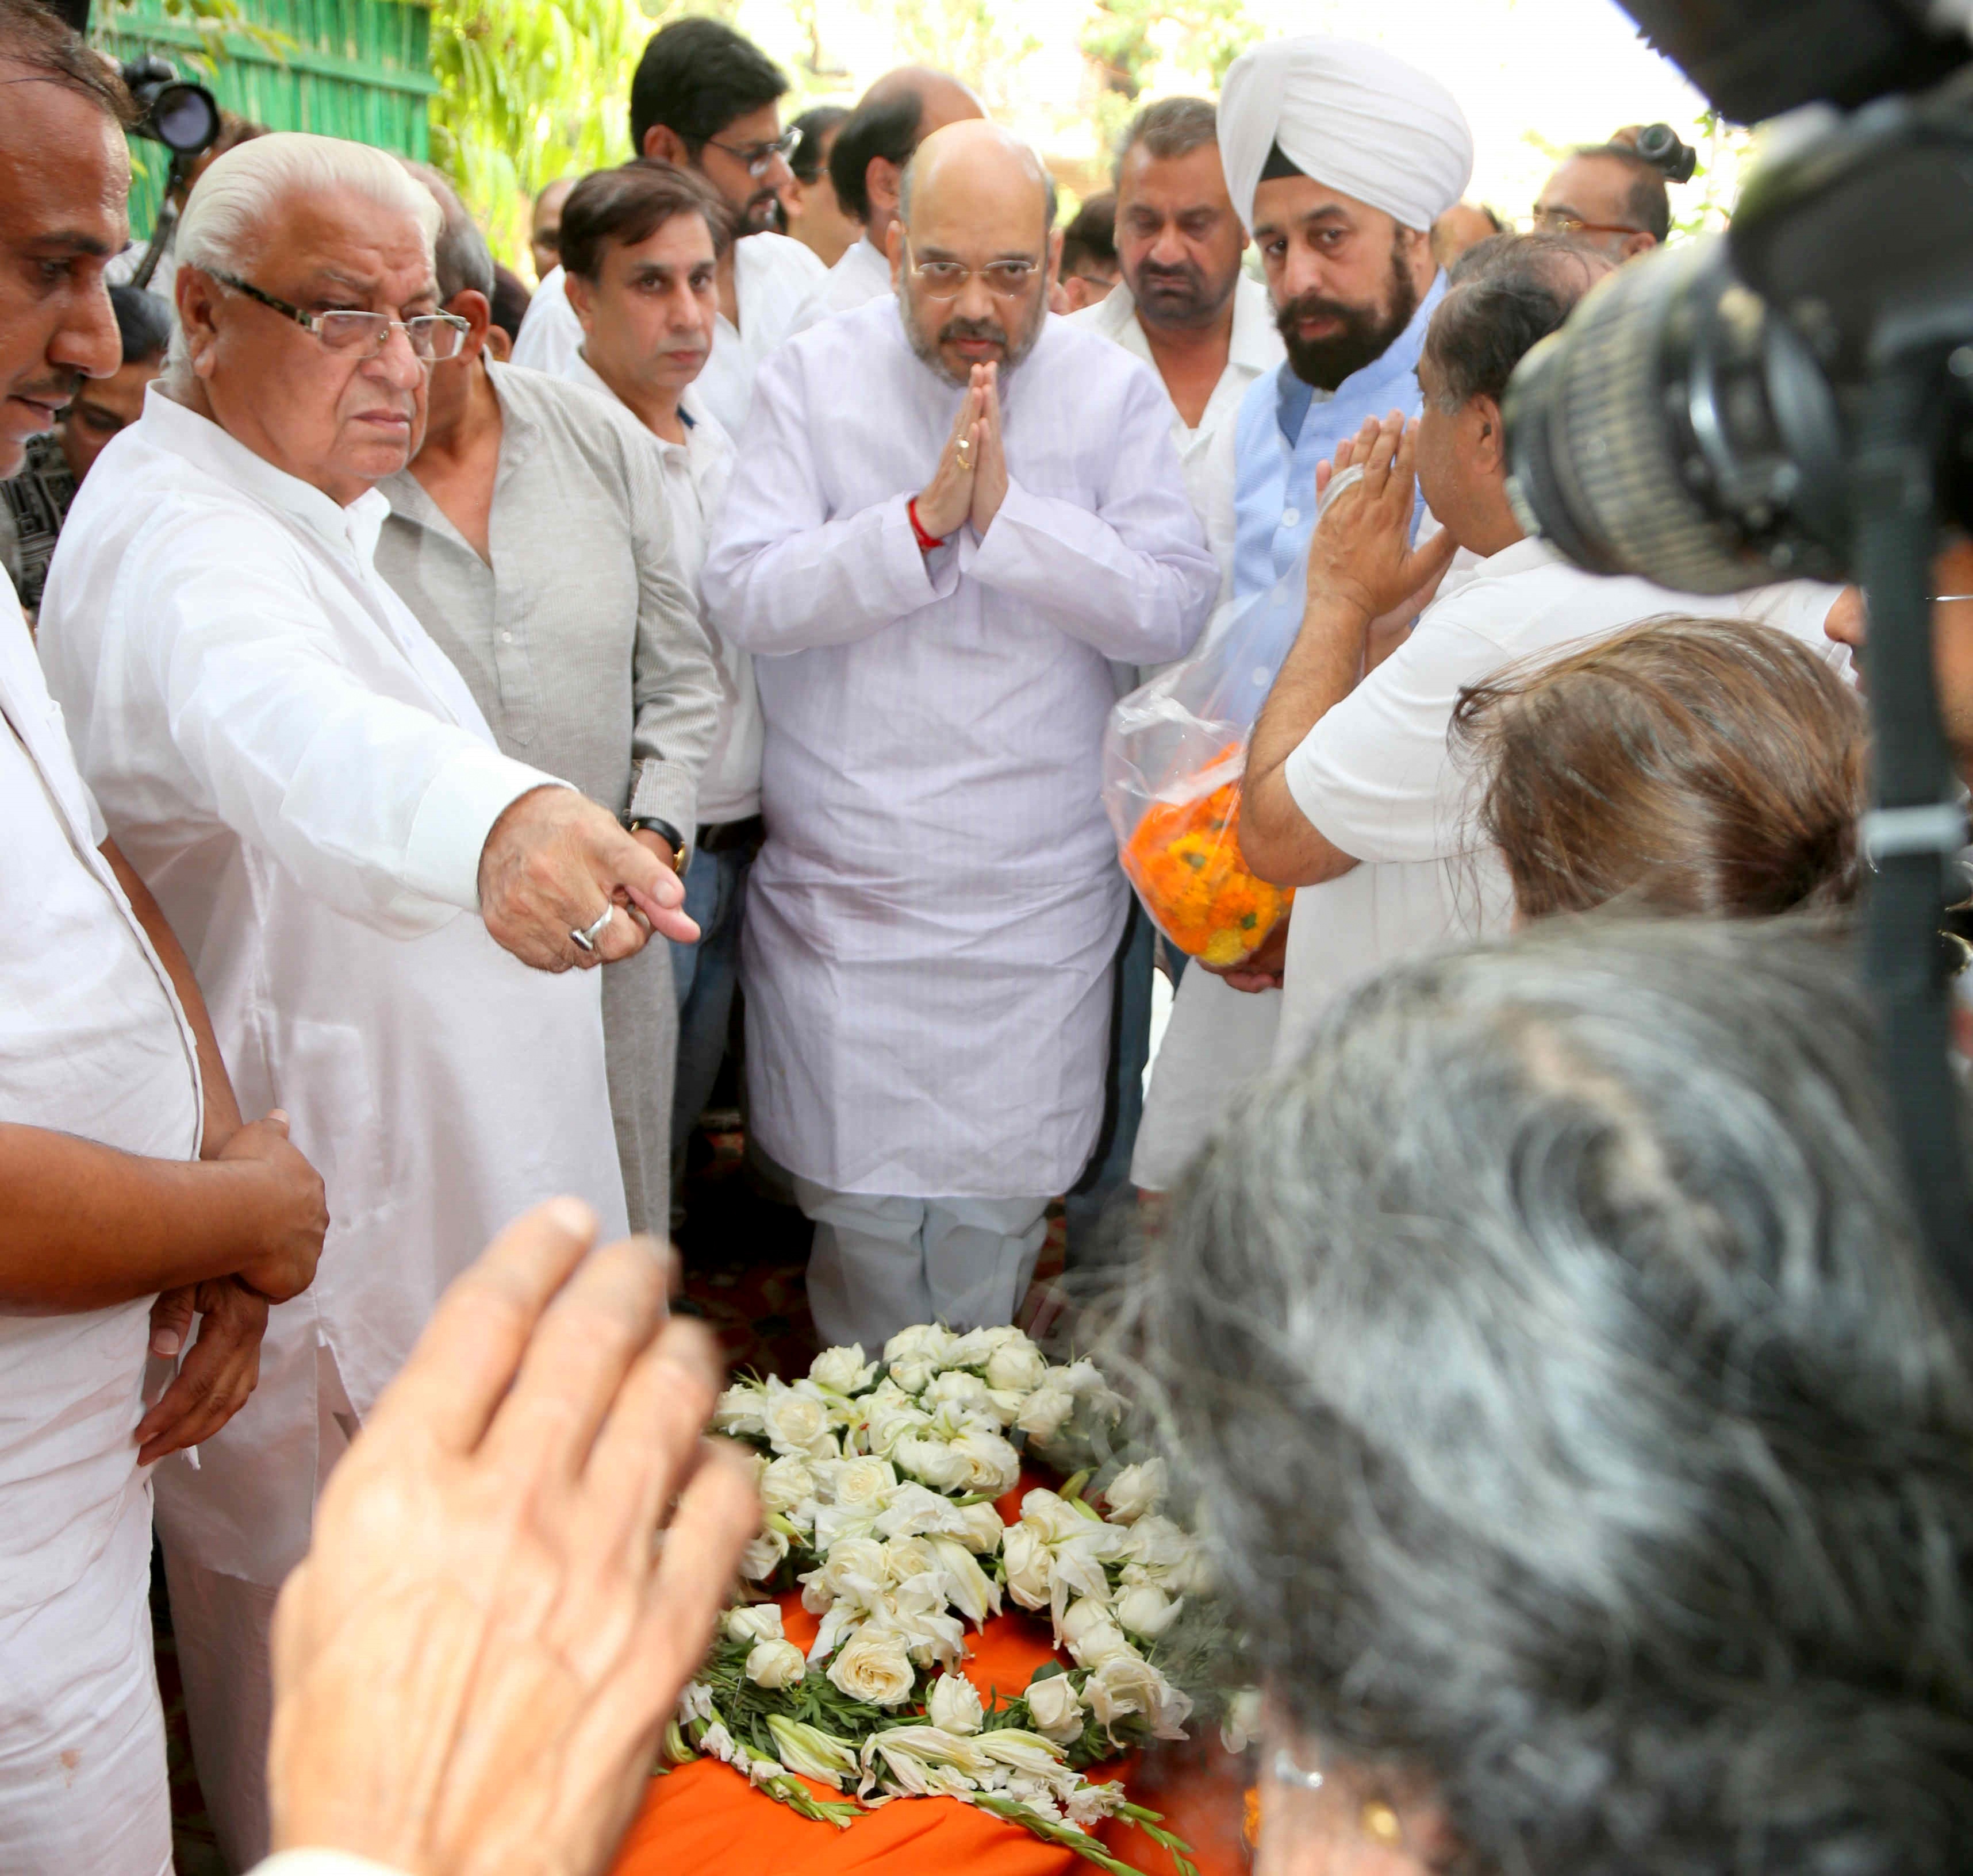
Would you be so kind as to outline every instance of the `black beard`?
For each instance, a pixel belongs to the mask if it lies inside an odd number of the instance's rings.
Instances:
[[[1375,307],[1353,306],[1312,293],[1301,296],[1277,312],[1277,322],[1294,373],[1303,381],[1322,391],[1334,392],[1348,378],[1381,357],[1409,325],[1418,308],[1419,296],[1402,256],[1394,250],[1389,304],[1381,312]],[[1317,341],[1301,338],[1295,328],[1300,319],[1321,317],[1340,321],[1342,330]]]

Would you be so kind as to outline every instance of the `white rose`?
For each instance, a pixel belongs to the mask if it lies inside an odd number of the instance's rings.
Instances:
[[[761,1531],[742,1551],[740,1564],[740,1574],[748,1581],[763,1581],[772,1575],[787,1554],[790,1546],[786,1535],[771,1528]]]
[[[1098,1669],[1117,1658],[1140,1659],[1121,1629],[1106,1612],[1101,1619],[1088,1623],[1078,1636],[1065,1642],[1076,1662],[1086,1668]]]
[[[776,1378],[770,1378],[761,1415],[765,1436],[775,1452],[784,1454],[811,1454],[829,1448],[829,1407],[817,1394],[790,1387]]]
[[[1090,1674],[1083,1692],[1091,1710],[1105,1727],[1113,1727],[1118,1720],[1134,1714],[1149,1714],[1156,1703],[1157,1671],[1132,1650],[1112,1655]]]
[[[1026,1341],[1027,1338],[1017,1327],[1006,1325],[976,1329],[954,1338],[945,1351],[944,1365],[949,1368],[983,1368],[996,1350],[1013,1340]]]
[[[856,1394],[868,1386],[875,1371],[875,1364],[866,1363],[861,1344],[836,1347],[823,1351],[812,1363],[809,1378],[820,1387],[839,1394]]]
[[[937,1375],[925,1389],[924,1398],[928,1406],[952,1404],[970,1408],[983,1408],[986,1405],[988,1390],[986,1384],[977,1375],[960,1370],[949,1370]]]
[[[781,1639],[784,1632],[781,1610],[777,1603],[772,1601],[728,1609],[721,1618],[722,1629],[726,1639],[755,1642]]]
[[[967,1490],[974,1469],[973,1459],[944,1442],[908,1436],[899,1440],[892,1449],[892,1457],[901,1472],[941,1491],[955,1492]]]
[[[1042,1487],[1029,1490],[1021,1500],[1021,1521],[1036,1529],[1045,1540],[1053,1544],[1085,1534],[1099,1521],[1078,1512],[1075,1507],[1053,1492]]]
[[[886,1577],[892,1585],[901,1584],[920,1574],[938,1572],[942,1567],[938,1554],[923,1536],[915,1535],[891,1538],[884,1546]]]
[[[1004,1428],[1012,1424],[1023,1409],[1029,1397],[1029,1391],[1022,1389],[1000,1389],[989,1387],[986,1395],[986,1410],[1001,1428]]]
[[[1016,1429],[1027,1434],[1031,1440],[1044,1445],[1055,1439],[1075,1413],[1076,1400],[1073,1393],[1048,1384],[1031,1393],[1013,1423]]]
[[[953,1533],[970,1550],[979,1554],[990,1555],[1000,1549],[1005,1528],[997,1510],[991,1503],[978,1503],[956,1509],[956,1527]]]
[[[1160,1639],[1171,1626],[1182,1609],[1183,1599],[1173,1600],[1156,1587],[1144,1583],[1126,1589],[1115,1605],[1116,1619],[1123,1629],[1152,1641]]]
[[[929,1427],[931,1418],[908,1397],[899,1393],[885,1399],[873,1395],[865,1420],[865,1443],[872,1454],[885,1457],[892,1454],[898,1440]]]
[[[1005,1528],[1003,1542],[1004,1576],[1007,1589],[1016,1603],[1029,1610],[1041,1610],[1049,1605],[1052,1583],[1051,1560],[1047,1547],[1032,1528],[1022,1524]]]
[[[817,1495],[815,1478],[805,1459],[798,1456],[783,1456],[767,1463],[759,1478],[758,1489],[765,1509],[785,1515]]]
[[[931,1685],[928,1704],[928,1714],[931,1724],[942,1731],[961,1737],[980,1732],[983,1723],[983,1711],[979,1695],[964,1675],[942,1674]]]
[[[1031,1393],[1042,1385],[1047,1376],[1049,1365],[1039,1348],[1024,1336],[1019,1342],[1009,1341],[993,1351],[985,1367],[985,1378],[990,1388]]]
[[[839,1507],[873,1513],[879,1509],[898,1484],[896,1472],[891,1463],[882,1458],[867,1456],[820,1463],[814,1469],[827,1489],[831,1503]]]
[[[1037,1731],[1059,1744],[1068,1744],[1080,1736],[1085,1724],[1085,1710],[1072,1682],[1065,1674],[1058,1674],[1030,1682],[1026,1695],[1030,1714]]]
[[[960,1459],[967,1468],[965,1489],[970,1493],[983,1493],[996,1497],[1012,1489],[1019,1481],[1021,1463],[1019,1450],[996,1433],[977,1430],[964,1433],[951,1443],[949,1451]]]
[[[726,1434],[758,1436],[764,1432],[762,1414],[765,1397],[764,1391],[759,1386],[745,1383],[736,1383],[726,1388],[718,1398],[712,1417],[712,1426],[715,1431]]]
[[[910,1696],[916,1676],[902,1636],[869,1626],[859,1629],[837,1652],[827,1670],[829,1679],[844,1694],[853,1699],[882,1706],[898,1706]]]
[[[1103,1597],[1085,1596],[1068,1603],[1058,1623],[1059,1637],[1065,1644],[1074,1647],[1088,1633],[1100,1625],[1114,1623],[1114,1616]]]
[[[1104,1489],[1102,1495],[1111,1521],[1125,1524],[1134,1523],[1146,1514],[1157,1512],[1169,1490],[1169,1476],[1166,1462],[1160,1457],[1121,1469]]]
[[[1238,1754],[1260,1740],[1263,1726],[1263,1696],[1259,1688],[1248,1688],[1235,1693],[1227,1702],[1221,1728],[1222,1742],[1228,1753]]]
[[[890,1365],[889,1375],[905,1391],[914,1397],[923,1391],[940,1371],[937,1361],[929,1355],[908,1355],[896,1361]]]
[[[873,1605],[888,1580],[885,1546],[872,1538],[854,1538],[841,1540],[830,1548],[820,1568],[803,1574],[803,1605],[811,1613],[823,1614],[835,1603],[845,1602],[864,1608]]]
[[[949,1329],[938,1324],[925,1324],[909,1327],[890,1337],[885,1344],[882,1357],[887,1365],[895,1366],[901,1359],[923,1358],[931,1361],[935,1368],[944,1366],[944,1358],[957,1339]]]
[[[805,1677],[807,1662],[801,1649],[793,1643],[782,1638],[759,1641],[750,1652],[744,1669],[748,1680],[768,1690],[780,1689],[797,1684]]]

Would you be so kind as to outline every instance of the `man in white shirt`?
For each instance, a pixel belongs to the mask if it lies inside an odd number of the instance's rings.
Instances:
[[[1081,1173],[1100,1123],[1111,967],[1127,899],[1098,794],[1101,734],[1114,695],[1108,662],[1157,662],[1182,655],[1202,626],[1218,583],[1170,445],[1166,402],[1150,374],[1117,348],[1045,314],[1055,243],[1048,176],[1026,145],[982,122],[937,132],[914,156],[890,243],[898,293],[811,328],[771,360],[704,579],[708,611],[721,631],[754,652],[766,727],[762,787],[767,839],[751,878],[744,956],[751,1126],[817,1224],[809,1297],[823,1339],[873,1345],[915,1320],[1006,1323],[1019,1302],[1043,1236],[1045,1201]]]
[[[1765,620],[1829,652],[1821,631],[1836,591],[1801,583],[1721,599],[1583,573],[1523,531],[1508,500],[1500,400],[1515,364],[1557,326],[1610,263],[1560,237],[1497,237],[1469,255],[1433,319],[1418,368],[1425,412],[1414,424],[1371,423],[1337,455],[1339,471],[1362,467],[1361,484],[1338,489],[1311,541],[1304,621],[1252,736],[1240,825],[1242,854],[1261,878],[1298,889],[1288,936],[1277,1063],[1294,1061],[1331,999],[1350,985],[1402,956],[1503,927],[1510,909],[1503,868],[1484,846],[1471,819],[1472,783],[1450,748],[1448,730],[1461,690],[1520,660],[1664,614],[1736,614]],[[1471,577],[1431,606],[1380,662],[1370,626],[1438,578],[1460,547],[1482,557]],[[1425,498],[1444,530],[1415,550],[1411,544],[1415,466]]]
[[[692,170],[703,178],[732,214],[739,237],[719,266],[716,337],[698,388],[706,407],[733,436],[744,426],[760,363],[790,332],[798,308],[827,271],[803,244],[770,230],[778,190],[791,179],[777,102],[788,88],[785,77],[750,41],[712,18],[690,17],[663,27],[647,44],[633,80],[630,107],[631,145],[638,156]],[[561,376],[582,340],[582,328],[568,301],[565,273],[558,267],[543,280],[529,302],[511,362]]]
[[[972,90],[949,74],[915,66],[898,69],[876,80],[838,131],[830,151],[829,172],[839,204],[861,225],[862,232],[805,300],[790,330],[798,332],[826,318],[892,292],[887,242],[889,227],[897,217],[899,183],[906,163],[923,139],[947,123],[984,118],[986,112]]]
[[[663,460],[677,570],[696,595],[714,521],[734,469],[734,447],[724,430],[699,401],[696,387],[716,329],[716,264],[730,237],[711,191],[689,171],[633,163],[586,178],[571,198],[564,241],[569,296],[585,335],[568,369],[571,381],[622,403],[653,435]],[[725,1052],[738,966],[747,874],[763,835],[759,797],[762,724],[751,655],[705,620],[721,679],[719,721],[698,789],[699,822],[685,876],[685,909],[701,933],[696,942],[671,947],[679,1030],[669,1135],[675,1178],[692,1129],[708,1102]]]
[[[1116,245],[1124,283],[1102,301],[1070,316],[1075,322],[1115,341],[1157,370],[1170,403],[1173,432],[1191,498],[1216,555],[1230,574],[1234,534],[1232,476],[1213,467],[1211,445],[1222,428],[1229,427],[1253,381],[1281,366],[1286,355],[1264,285],[1245,275],[1240,263],[1248,238],[1229,195],[1219,153],[1216,106],[1205,100],[1175,96],[1142,109],[1127,129],[1113,172],[1117,194]]]
[[[172,1857],[162,1714],[153,1669],[149,1603],[152,1468],[162,1457],[214,1436],[254,1388],[270,1300],[293,1297],[311,1282],[327,1222],[319,1176],[288,1140],[282,1115],[244,1126],[193,971],[159,906],[113,842],[76,765],[11,587],[0,575],[0,1868],[21,1876],[169,1876]],[[0,476],[16,470],[29,436],[46,432],[85,380],[116,371],[122,351],[103,271],[126,236],[127,96],[80,35],[26,0],[0,0]]]
[[[1216,107],[1205,100],[1176,96],[1144,107],[1126,131],[1114,168],[1116,250],[1124,279],[1101,301],[1070,315],[1071,321],[1113,340],[1156,370],[1169,400],[1171,433],[1191,499],[1226,582],[1230,579],[1234,533],[1234,489],[1230,459],[1213,451],[1215,436],[1231,426],[1249,385],[1285,359],[1265,287],[1242,271],[1246,235],[1229,196],[1218,145]],[[1144,1074],[1149,1054],[1154,933],[1147,914],[1134,902],[1118,965],[1101,1163],[1088,1171],[1066,1201],[1068,1250],[1072,1263],[1100,1244],[1102,1213],[1128,1178],[1144,1106]]]
[[[443,1286],[508,1217],[551,1192],[575,1191],[615,1231],[625,1215],[606,1087],[597,978],[571,966],[634,954],[646,933],[685,936],[679,881],[601,807],[498,750],[466,684],[371,564],[387,503],[373,485],[403,466],[424,420],[428,363],[456,349],[459,323],[438,312],[432,263],[437,206],[391,157],[332,139],[276,133],[230,152],[204,176],[178,230],[178,351],[139,420],[102,453],[70,515],[44,600],[41,649],[80,760],[123,847],[183,937],[249,1112],[284,1106],[298,1146],[322,1168],[333,1223],[322,1281],[271,1316],[256,1397],[190,1467],[175,1460],[158,1477],[158,1512],[201,1779],[228,1861],[243,1867],[264,1848],[267,1624],[276,1587],[306,1547],[314,1492],[343,1440],[403,1360]]]

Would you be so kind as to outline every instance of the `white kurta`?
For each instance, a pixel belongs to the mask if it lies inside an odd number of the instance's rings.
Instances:
[[[739,324],[718,314],[712,352],[694,387],[695,394],[730,434],[738,435],[746,419],[758,369],[764,358],[789,335],[799,308],[829,271],[810,249],[789,237],[765,232],[743,237],[734,248],[734,289]],[[564,377],[584,338],[580,321],[568,302],[564,270],[552,270],[532,297],[514,346],[512,363]]]
[[[149,1644],[149,1487],[132,1434],[141,1416],[151,1297],[79,1313],[0,1317],[0,1868],[24,1872],[87,1868],[107,1876],[158,1876],[171,1858],[162,1733]],[[99,850],[105,832],[75,764],[11,587],[0,574],[0,1122],[57,1129],[149,1158],[190,1160],[199,1152],[202,1098],[195,1039],[166,972]]]
[[[119,845],[156,894],[191,958],[246,1113],[286,1108],[296,1144],[323,1173],[332,1224],[313,1288],[271,1312],[258,1391],[191,1469],[173,1459],[157,1475],[160,1528],[202,1567],[260,1583],[276,1583],[306,1547],[316,1480],[316,1344],[328,1348],[359,1414],[398,1370],[443,1288],[518,1211],[553,1193],[574,1191],[597,1208],[607,1234],[623,1229],[623,1198],[607,1097],[597,977],[532,972],[495,944],[476,914],[478,853],[505,805],[546,777],[499,754],[466,685],[370,562],[387,504],[374,490],[345,509],[152,387],[143,417],[99,459],[66,524],[41,612],[41,653],[87,776]]]
[[[703,584],[714,623],[754,653],[766,726],[762,797],[768,838],[750,878],[742,972],[749,1001],[751,1122],[764,1147],[791,1172],[837,1191],[992,1198],[1063,1190],[1085,1165],[1101,1118],[1111,961],[1124,917],[1125,890],[1099,796],[1101,737],[1114,693],[1107,659],[1157,662],[1183,653],[1209,612],[1218,575],[1184,493],[1163,393],[1153,376],[1115,346],[1050,318],[1036,348],[1002,387],[1009,490],[983,539],[968,527],[928,557],[917,548],[905,510],[935,469],[962,394],[913,355],[892,300],[831,319],[793,340],[766,365]]]
[[[852,310],[878,297],[891,295],[894,289],[888,257],[864,234],[852,243],[803,302],[790,328],[790,335],[843,312]]]

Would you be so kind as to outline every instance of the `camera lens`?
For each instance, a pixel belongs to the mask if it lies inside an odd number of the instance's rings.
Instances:
[[[208,148],[217,137],[220,126],[217,106],[210,94],[200,87],[175,82],[160,89],[152,106],[151,119],[158,139],[175,152],[191,155]]]
[[[1641,577],[1680,590],[1722,593],[1795,577],[1840,577],[1844,542],[1838,419],[1829,385],[1799,336],[1734,276],[1725,243],[1716,240],[1682,244],[1620,269],[1588,295],[1562,329],[1533,348],[1514,374],[1506,400],[1511,497],[1524,524],[1589,570]]]

